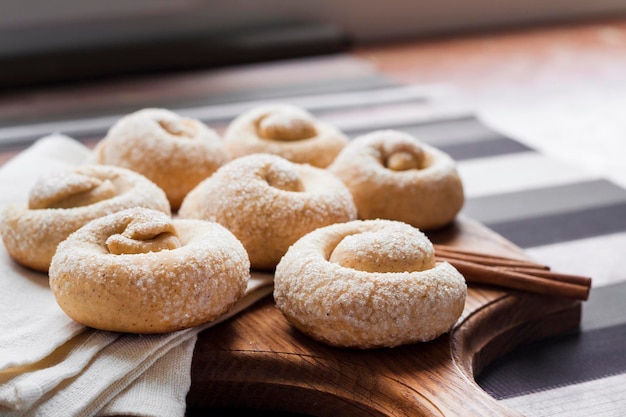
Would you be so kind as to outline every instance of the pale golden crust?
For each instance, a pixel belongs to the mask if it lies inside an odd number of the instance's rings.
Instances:
[[[198,120],[181,117],[175,113],[164,109],[144,109],[128,115],[119,120],[109,131],[107,135],[96,147],[97,163],[120,166],[139,172],[155,183],[165,191],[173,210],[178,208],[186,194],[204,179],[208,177],[218,168],[229,160],[229,156],[216,132]]]
[[[467,290],[463,276],[448,263],[436,263],[431,243],[419,230],[400,222],[384,220],[360,220],[321,228],[303,237],[292,246],[277,266],[275,274],[274,298],[277,306],[292,324],[315,339],[334,346],[362,348],[390,347],[415,342],[432,340],[451,329],[463,311]],[[336,249],[344,254],[335,255]]]
[[[50,267],[50,286],[59,305],[69,316],[81,324],[103,330],[139,333],[162,333],[190,327],[214,320],[229,310],[244,295],[249,278],[249,262],[243,246],[233,235],[220,225],[198,220],[171,220],[166,214],[153,210],[136,208],[123,211],[95,220],[77,231],[60,244]]]
[[[64,172],[42,178],[30,189],[29,204],[11,204],[4,210],[0,227],[0,232],[8,252],[18,263],[36,270],[47,271],[58,244],[83,225],[92,220],[120,210],[138,206],[152,208],[170,214],[170,207],[164,192],[153,183],[141,175],[123,168],[99,165],[86,165]]]
[[[240,115],[229,125],[224,135],[224,144],[234,158],[256,153],[268,153],[278,155],[295,163],[307,163],[317,167],[324,168],[328,166],[347,143],[349,139],[335,127],[317,120],[308,112],[295,106],[284,104],[276,104],[256,108]]]
[[[239,238],[248,252],[252,267],[258,269],[273,269],[290,245],[303,235],[319,227],[355,219],[356,211],[351,195],[343,183],[327,171],[307,165],[295,164],[275,155],[257,154],[236,159],[219,169],[214,175],[203,182],[186,197],[179,211],[180,218],[198,218],[217,222],[223,225]]]
[[[464,195],[462,181],[456,169],[454,161],[446,154],[404,133],[396,131],[378,131],[357,138],[350,142],[338,156],[328,169],[342,180],[348,187],[353,195],[360,219],[372,219],[381,218],[402,221],[424,230],[434,229],[446,225],[454,219],[464,204]]]

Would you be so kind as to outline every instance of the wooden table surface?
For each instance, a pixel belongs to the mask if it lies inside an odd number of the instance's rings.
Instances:
[[[607,80],[626,81],[626,20],[603,20],[526,28],[518,28],[507,31],[489,32],[359,47],[355,48],[354,54],[376,66],[379,70],[399,81],[407,83],[445,83],[453,85],[475,97],[499,90],[510,89],[517,90],[549,86],[554,83]]]
[[[546,26],[435,39],[417,40],[387,45],[380,45],[355,48],[354,55],[368,62],[383,73],[399,82],[424,84],[443,83],[454,87],[465,96],[485,123],[545,153],[582,165],[586,169],[626,187],[626,164],[622,163],[626,152],[626,120],[624,116],[626,105],[626,19],[614,19]]]

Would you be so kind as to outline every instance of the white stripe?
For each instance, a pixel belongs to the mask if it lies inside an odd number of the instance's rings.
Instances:
[[[508,407],[530,417],[592,417],[596,416],[609,417],[623,417],[626,412],[626,374],[611,377],[527,395],[503,400],[501,402]]]
[[[561,185],[599,178],[595,175],[584,171],[578,166],[554,159],[538,153],[531,151],[486,158],[481,158],[462,161],[458,162],[458,169],[464,184],[466,196],[470,198],[491,195],[507,193],[542,187]]]
[[[549,265],[556,271],[592,277],[594,288],[624,281],[624,271],[626,271],[626,256],[615,256],[616,248],[626,248],[626,232],[614,234],[542,246],[525,249],[526,253],[538,262]]]
[[[472,116],[471,109],[461,102],[450,102],[445,100],[435,101],[419,102],[385,103],[381,106],[375,105],[357,109],[335,109],[330,113],[320,115],[320,119],[335,126],[342,131],[360,130],[367,131],[373,131],[381,129],[394,129],[395,126],[418,125],[422,123],[430,123]],[[401,126],[397,129],[402,130]]]

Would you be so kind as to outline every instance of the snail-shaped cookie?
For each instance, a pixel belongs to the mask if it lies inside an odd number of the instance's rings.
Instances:
[[[198,120],[182,117],[173,112],[163,109],[144,109],[126,116],[113,125],[103,140],[99,142],[96,148],[97,163],[120,166],[139,172],[155,183],[165,191],[173,210],[178,208],[185,195],[201,181],[209,176],[220,166],[230,160],[217,133]]]
[[[358,220],[318,229],[300,239],[288,251],[276,267],[274,296],[277,306],[292,324],[315,339],[334,346],[362,348],[389,347],[415,342],[431,340],[450,330],[463,311],[467,290],[463,276],[449,264],[436,262],[432,245],[423,233],[407,224],[388,220]]]
[[[0,228],[1,235],[8,252],[18,263],[36,270],[47,271],[58,244],[79,228],[91,220],[118,211],[138,206],[156,209],[169,214],[170,207],[164,192],[148,179],[137,173],[118,167],[98,165],[86,165],[77,168],[41,178],[31,189],[28,204],[11,204],[4,210]]]
[[[264,154],[254,154],[236,159],[225,165],[209,178],[204,181],[186,197],[179,211],[180,218],[197,218],[217,222],[228,228],[242,243],[248,252],[252,268],[269,270],[273,269],[291,244],[307,233],[319,227],[356,219],[356,211],[350,193],[341,181],[325,170],[304,164],[296,164],[274,155]]]
[[[327,167],[346,144],[348,140],[346,136],[336,128],[315,118],[307,111],[298,107],[286,104],[276,104],[253,109],[237,117],[228,127],[224,135],[224,144],[233,157],[238,157],[255,153],[268,153],[278,155],[295,163],[305,163],[322,168]]]
[[[94,220],[77,231],[60,244],[50,266],[50,286],[59,305],[66,314],[81,324],[103,330],[138,333],[161,333],[187,328],[214,320],[229,310],[244,294],[249,278],[249,262],[242,244],[229,232],[218,224],[197,220],[173,220],[165,213],[136,207]]]
[[[373,219],[380,218],[403,221],[423,230],[433,229],[446,225],[454,219],[464,204],[464,195],[462,182],[451,157],[445,153],[416,139],[408,134],[397,131],[388,130],[374,132],[357,138],[350,142],[338,156],[329,169],[345,183],[352,193],[360,219]]]

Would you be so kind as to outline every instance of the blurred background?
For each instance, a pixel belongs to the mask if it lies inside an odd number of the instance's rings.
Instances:
[[[353,47],[395,41],[480,31],[621,15],[626,12],[626,2],[618,0],[504,0],[439,1],[411,0],[367,1],[349,0],[294,1],[280,0],[247,1],[243,0],[218,1],[202,0],[112,0],[104,2],[91,0],[1,0],[0,5],[0,87],[13,88],[45,83],[75,81],[100,77],[201,68],[333,53]]]

